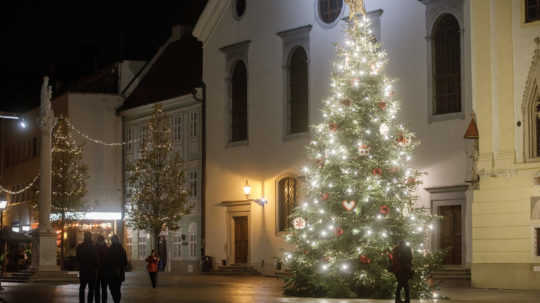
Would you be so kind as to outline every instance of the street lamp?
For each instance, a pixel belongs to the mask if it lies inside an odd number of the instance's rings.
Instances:
[[[0,230],[3,229],[3,211],[6,209],[7,205],[7,201],[3,195],[1,198],[0,196]]]

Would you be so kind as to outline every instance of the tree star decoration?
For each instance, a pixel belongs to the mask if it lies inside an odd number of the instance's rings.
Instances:
[[[350,9],[350,13],[349,18],[350,19],[352,20],[356,14],[361,13],[364,17],[366,14],[365,6],[364,4],[364,0],[345,0]]]

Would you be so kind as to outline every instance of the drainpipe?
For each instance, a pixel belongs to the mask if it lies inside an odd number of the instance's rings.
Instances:
[[[202,130],[201,150],[202,148],[201,169],[201,233],[201,257],[205,255],[205,239],[206,231],[205,224],[206,194],[206,128],[206,104],[207,92],[206,85],[203,80],[198,87],[195,87],[192,93],[194,99],[202,104],[201,116]],[[197,93],[196,88],[202,88],[202,99],[197,97]]]

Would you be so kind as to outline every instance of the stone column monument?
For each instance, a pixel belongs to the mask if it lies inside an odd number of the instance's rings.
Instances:
[[[52,179],[51,175],[52,163],[52,151],[51,142],[52,130],[55,124],[55,118],[52,110],[50,101],[52,93],[48,77],[44,76],[43,82],[41,90],[40,117],[41,139],[40,162],[40,181],[39,204],[39,231],[34,235],[37,243],[38,249],[35,250],[39,256],[33,260],[38,262],[34,268],[39,272],[59,271],[56,260],[56,234],[50,223],[51,202],[52,194]]]

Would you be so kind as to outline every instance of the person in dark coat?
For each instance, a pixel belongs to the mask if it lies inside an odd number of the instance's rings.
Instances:
[[[402,302],[401,299],[401,290],[403,289],[405,292],[406,303],[410,303],[410,291],[408,282],[412,275],[412,253],[411,248],[407,246],[405,242],[402,239],[397,246],[393,249],[392,254],[392,271],[395,275],[398,283],[396,291],[395,300],[396,303]]]
[[[147,266],[147,270],[148,270],[151,281],[152,287],[156,289],[157,280],[158,268],[159,258],[156,253],[155,250],[152,250],[151,255],[146,258]]]
[[[95,302],[98,303],[102,302],[103,303],[107,303],[107,279],[105,275],[104,268],[104,263],[108,248],[105,242],[105,238],[101,235],[98,235],[97,239],[96,248],[98,256],[99,262],[97,274],[96,286],[95,291]]]
[[[114,303],[119,303],[121,299],[121,285],[125,278],[125,270],[128,264],[126,251],[125,250],[120,243],[120,241],[117,235],[113,235],[111,239],[112,244],[108,249],[106,253],[104,265],[104,271],[107,278],[107,283],[109,287]]]
[[[85,301],[85,289],[88,284],[88,302],[92,303],[93,301],[97,273],[98,261],[98,257],[96,249],[93,243],[92,244],[91,233],[87,231],[84,234],[84,242],[78,245],[76,251],[76,255],[79,265],[80,270],[79,271],[80,286],[79,293],[79,302],[84,303]]]

